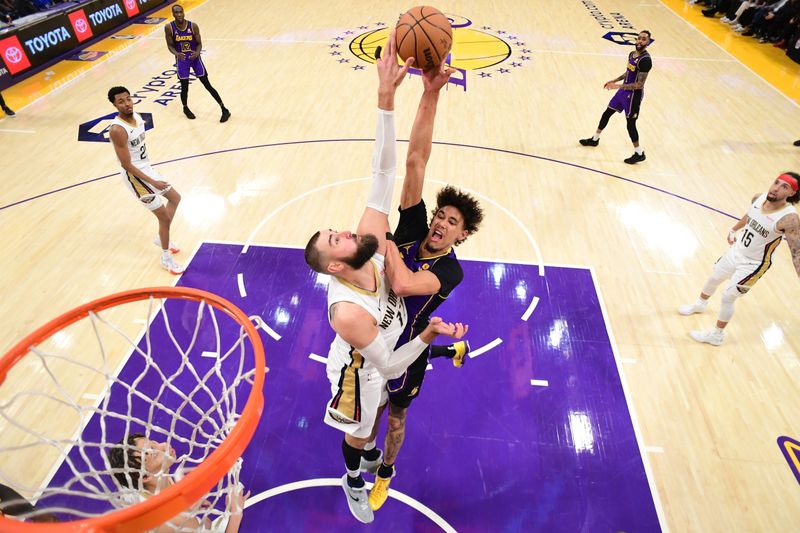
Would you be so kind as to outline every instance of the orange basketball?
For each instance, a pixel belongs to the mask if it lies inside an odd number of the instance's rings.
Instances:
[[[452,29],[448,18],[439,10],[430,6],[418,6],[412,8],[402,15],[397,23],[395,36],[398,54],[404,62],[409,57],[415,57],[414,67],[426,70],[435,68],[445,61],[452,46]]]

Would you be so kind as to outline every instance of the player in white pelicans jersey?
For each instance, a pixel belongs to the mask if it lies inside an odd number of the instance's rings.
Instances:
[[[145,123],[141,116],[133,111],[133,103],[129,91],[123,87],[112,87],[108,93],[108,100],[117,108],[118,113],[109,129],[109,136],[122,167],[121,176],[128,189],[138,198],[141,203],[157,217],[159,225],[159,232],[154,242],[162,248],[161,266],[175,275],[182,273],[184,269],[174,261],[172,254],[180,251],[170,241],[170,226],[181,199],[180,194],[151,167],[145,142]]]
[[[729,249],[716,263],[697,301],[679,308],[679,314],[688,315],[704,311],[710,297],[724,280],[730,278],[731,282],[722,294],[722,301],[716,327],[708,331],[693,331],[689,334],[694,340],[720,346],[724,339],[724,329],[733,316],[735,299],[747,293],[771,266],[773,253],[783,238],[788,242],[796,272],[800,277],[800,220],[794,206],[800,199],[800,175],[787,171],[776,178],[767,193],[754,196],[746,214],[733,226],[728,236]]]
[[[394,36],[392,31],[385,55],[376,62],[379,78],[377,131],[373,160],[373,181],[367,204],[355,234],[348,231],[322,230],[313,235],[305,248],[305,260],[314,271],[331,276],[328,288],[328,318],[336,336],[329,350],[327,368],[332,394],[324,415],[325,422],[345,433],[342,449],[347,472],[341,480],[352,515],[366,524],[374,519],[360,471],[375,471],[381,461],[381,453],[375,446],[377,409],[387,401],[386,379],[399,376],[440,333],[460,338],[465,333],[462,324],[448,324],[435,316],[420,335],[397,349],[392,349],[408,320],[404,303],[388,286],[384,265],[388,221],[396,170],[396,156],[394,118],[394,94],[412,62],[410,58],[403,67],[397,64]]]

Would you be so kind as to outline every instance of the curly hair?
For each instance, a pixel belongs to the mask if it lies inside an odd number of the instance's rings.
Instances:
[[[473,196],[458,189],[448,184],[438,192],[436,198],[436,208],[431,211],[432,216],[431,225],[437,213],[440,209],[447,206],[451,206],[457,209],[463,217],[464,228],[470,235],[478,231],[480,225],[483,220],[483,211],[478,201]],[[467,238],[455,241],[455,245],[459,245],[465,241]]]
[[[133,433],[126,439],[119,441],[118,445],[112,448],[108,452],[108,457],[111,467],[115,469],[122,469],[127,466],[130,470],[125,472],[114,472],[114,476],[122,487],[141,488],[140,471],[142,466],[141,455],[136,453],[135,447],[137,439],[145,437],[140,433]],[[122,445],[127,444],[127,447]]]

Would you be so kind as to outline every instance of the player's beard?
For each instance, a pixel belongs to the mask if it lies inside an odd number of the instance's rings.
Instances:
[[[644,51],[647,45],[643,45],[637,44],[635,46],[636,51],[640,53]]]
[[[767,201],[774,202],[777,200],[777,197],[773,195],[770,193],[768,193],[766,197]]]
[[[371,234],[358,235],[357,248],[353,256],[342,260],[345,263],[354,269],[358,270],[368,262],[376,252],[378,248],[378,240],[376,236]]]

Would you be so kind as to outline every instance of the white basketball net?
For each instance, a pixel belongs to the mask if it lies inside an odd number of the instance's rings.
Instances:
[[[36,522],[50,513],[63,522],[101,515],[139,502],[178,481],[201,463],[228,437],[252,388],[254,370],[253,351],[242,326],[234,318],[203,301],[152,298],[125,304],[89,316],[56,333],[47,341],[34,348],[14,367],[0,389],[0,481],[28,498],[35,507],[19,514],[17,501],[0,501],[0,510],[18,515],[10,518]],[[241,460],[199,503],[171,523],[177,531],[179,521],[194,518],[207,529],[223,531],[228,513],[226,500],[230,491],[237,487]],[[141,459],[140,466],[110,464],[109,452],[114,446]],[[175,463],[165,460],[156,471],[147,472],[148,464],[174,447]],[[155,489],[122,485],[113,474],[151,482]],[[144,437],[128,445],[125,438],[140,432]]]

